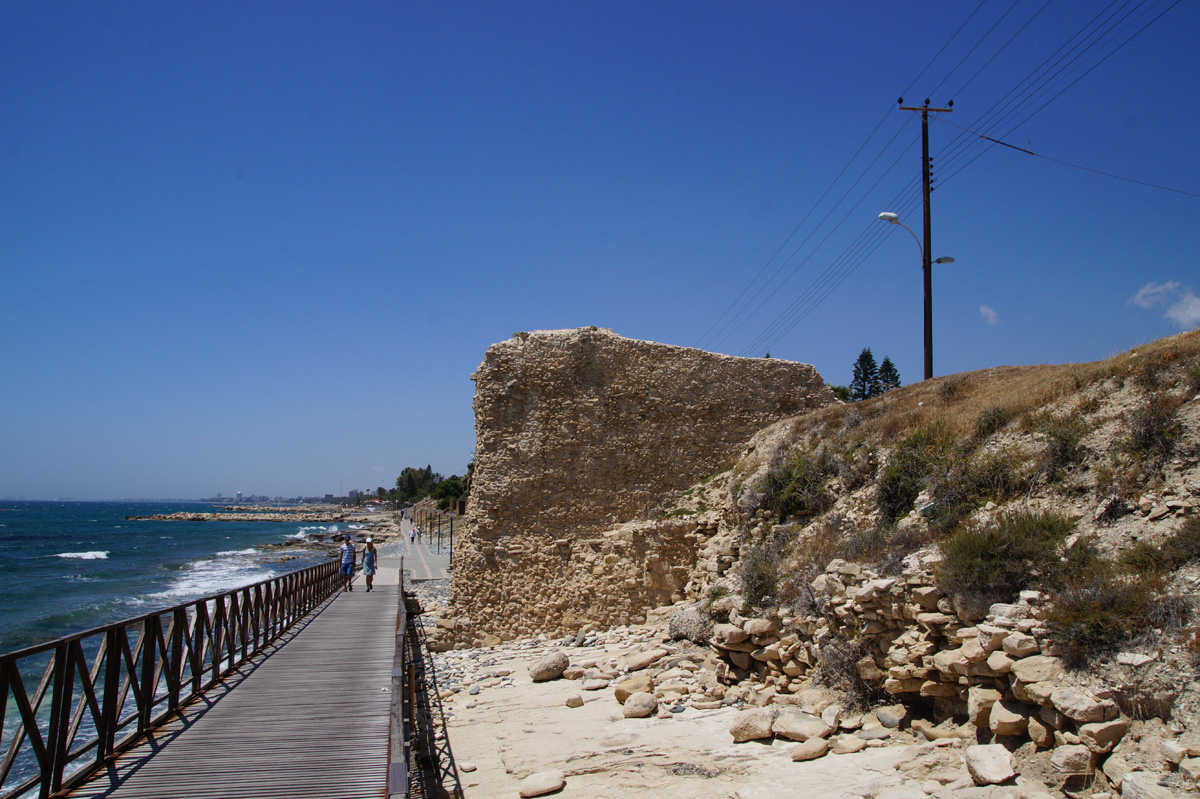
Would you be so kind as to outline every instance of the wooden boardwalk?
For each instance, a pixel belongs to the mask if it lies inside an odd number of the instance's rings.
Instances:
[[[336,595],[267,650],[151,735],[149,740],[123,754],[68,796],[152,799],[280,799],[386,797],[388,761],[390,693],[399,593],[395,580],[380,580],[371,594],[361,587],[361,575],[353,592]]]

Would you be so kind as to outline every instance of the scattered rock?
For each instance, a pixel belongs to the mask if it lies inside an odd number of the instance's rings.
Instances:
[[[525,778],[519,785],[519,795],[523,798],[543,796],[560,790],[566,785],[564,772],[560,770],[552,770],[533,774]]]
[[[535,683],[560,678],[569,665],[569,660],[565,654],[560,651],[556,650],[545,655],[532,663],[528,670],[531,678]]]
[[[991,785],[1003,783],[1016,776],[1012,755],[1004,746],[997,744],[967,746],[964,755],[966,768],[976,785]]]
[[[772,738],[772,724],[774,720],[774,712],[764,707],[752,710],[739,712],[732,723],[729,730],[735,742],[739,743],[754,740]]]
[[[818,758],[826,754],[830,747],[829,742],[823,738],[812,738],[799,744],[792,749],[791,758],[794,761],[805,761]]]
[[[639,692],[629,696],[623,704],[623,713],[625,718],[643,718],[649,716],[654,713],[657,708],[657,700],[653,694],[648,692]]]

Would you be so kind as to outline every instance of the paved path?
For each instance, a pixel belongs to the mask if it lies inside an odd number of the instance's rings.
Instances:
[[[404,567],[409,573],[412,580],[449,579],[450,554],[449,550],[450,540],[448,533],[444,528],[440,544],[437,535],[423,535],[421,541],[410,541],[411,520],[405,519],[400,523],[404,549]],[[383,558],[380,565],[392,559]]]
[[[71,797],[166,799],[280,799],[381,797],[386,789],[391,675],[399,598],[395,567],[381,569],[374,591],[342,592],[291,630],[263,656],[256,657],[182,713],[72,793]]]

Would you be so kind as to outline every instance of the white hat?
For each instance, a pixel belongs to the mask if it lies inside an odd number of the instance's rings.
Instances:
[[[373,543],[373,539],[370,537],[368,537],[365,539],[366,543]]]

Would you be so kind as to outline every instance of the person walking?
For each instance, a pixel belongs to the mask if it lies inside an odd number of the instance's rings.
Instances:
[[[340,554],[341,560],[340,571],[343,576],[344,589],[348,591],[353,591],[352,582],[355,570],[357,558],[357,554],[350,535],[345,535],[343,544],[340,548]]]
[[[373,591],[373,578],[376,572],[377,552],[371,537],[367,537],[365,542],[366,546],[362,556],[362,571],[365,579],[367,592]]]

